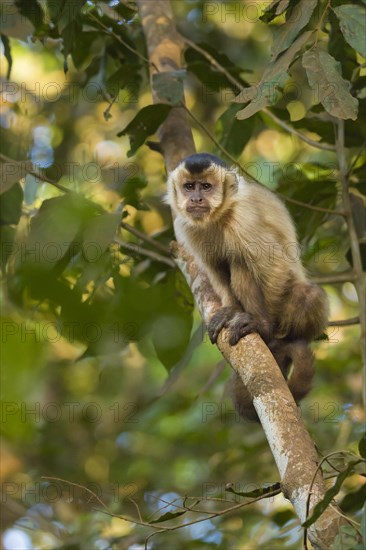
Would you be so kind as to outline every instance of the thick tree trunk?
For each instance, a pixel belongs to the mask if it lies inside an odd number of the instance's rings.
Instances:
[[[235,347],[228,346],[226,330],[223,330],[218,341],[218,347],[225,358],[240,376],[253,398],[254,404],[267,438],[280,474],[283,493],[291,502],[301,522],[305,521],[307,500],[311,487],[310,510],[323,498],[325,490],[324,483],[319,471],[313,480],[317,465],[317,454],[312,441],[303,422],[299,416],[297,407],[277,364],[267,347],[256,333],[243,338]],[[181,68],[182,44],[176,30],[169,0],[137,0],[152,67],[151,73],[175,70]],[[160,129],[159,135],[168,172],[176,166],[179,161],[194,151],[194,143],[184,109],[176,107],[172,111],[168,119]],[[221,305],[220,300],[214,292],[205,274],[200,271],[184,250],[180,247],[179,264],[190,286],[203,318],[206,323]],[[309,538],[314,548],[322,550],[330,549],[337,533],[341,517],[329,507],[309,529]],[[162,102],[157,94],[153,91],[154,102]]]

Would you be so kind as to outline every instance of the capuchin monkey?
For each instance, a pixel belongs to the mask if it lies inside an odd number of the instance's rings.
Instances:
[[[209,322],[208,331],[212,343],[216,343],[220,332],[225,326],[229,331],[229,343],[234,346],[243,337],[254,332],[260,335],[271,351],[288,383],[296,403],[309,392],[314,371],[313,365],[314,359],[308,343],[321,335],[327,325],[328,313],[328,302],[325,292],[319,287],[309,282],[300,259],[300,249],[293,223],[287,210],[275,194],[258,184],[249,182],[213,154],[203,153],[189,156],[181,162],[169,176],[166,200],[173,210],[176,239],[193,255],[197,264],[206,272],[214,290],[221,299],[222,306]],[[250,396],[237,373],[233,378],[232,389],[234,403],[241,416],[254,420],[258,419]],[[292,373],[288,380],[290,365],[293,364]]]

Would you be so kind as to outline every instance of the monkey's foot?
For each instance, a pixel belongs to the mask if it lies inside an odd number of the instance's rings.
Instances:
[[[208,326],[208,333],[212,343],[216,343],[220,332],[224,328],[228,328],[230,332],[229,339],[229,344],[233,346],[236,345],[241,338],[251,333],[258,331],[258,325],[250,314],[240,311],[232,307],[224,307],[219,310],[211,319]]]

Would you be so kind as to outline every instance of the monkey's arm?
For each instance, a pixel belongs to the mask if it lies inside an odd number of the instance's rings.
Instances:
[[[265,314],[262,305],[263,299],[259,294],[257,287],[252,282],[248,272],[243,266],[238,268],[242,273],[239,287],[242,295],[244,291],[250,296],[258,312],[257,319],[261,319],[260,323],[255,320],[254,316],[246,310],[244,299],[240,299],[240,294],[238,295],[233,284],[239,278],[235,274],[236,270],[227,262],[222,262],[215,266],[206,264],[205,269],[212,285],[219,297],[221,298],[222,306],[211,319],[208,326],[208,333],[212,343],[216,343],[220,333],[223,328],[229,328],[229,341],[230,345],[234,345],[243,337],[253,332],[257,332],[266,339],[266,332],[260,328],[266,325],[264,318]],[[244,285],[243,279],[246,280]]]

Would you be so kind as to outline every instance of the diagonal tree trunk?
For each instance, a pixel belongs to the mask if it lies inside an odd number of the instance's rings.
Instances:
[[[298,409],[276,362],[259,335],[252,334],[244,338],[233,348],[228,344],[226,331],[224,329],[218,339],[218,347],[225,358],[239,375],[253,398],[255,408],[263,427],[280,474],[283,493],[291,502],[301,522],[305,521],[308,496],[310,491],[310,513],[316,503],[323,499],[325,488],[320,471],[314,476],[318,462],[316,450],[304,424],[299,416]],[[137,0],[147,45],[152,75],[156,72],[174,71],[181,68],[182,43],[176,30],[169,0]],[[180,160],[193,153],[195,149],[185,110],[181,107],[175,107],[159,131],[160,142],[168,172],[174,168]],[[182,247],[178,247],[179,251],[179,265],[190,286],[203,319],[206,323],[220,306],[220,300],[214,292],[205,274],[198,269],[193,260]],[[343,519],[329,506],[320,517],[309,529],[309,538],[314,548],[322,550],[330,549]],[[157,94],[153,89],[153,102],[164,102]]]

